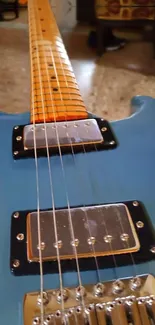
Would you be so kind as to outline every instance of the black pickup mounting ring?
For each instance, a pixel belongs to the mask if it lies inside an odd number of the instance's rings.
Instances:
[[[63,146],[61,146],[61,153],[64,154],[71,154],[73,149],[75,154],[76,153],[83,152],[85,147],[85,151],[87,152],[99,150],[104,150],[113,149],[117,147],[117,142],[109,123],[105,120],[100,118],[93,117],[96,121],[104,141],[99,143],[93,143],[93,140],[91,143],[74,145],[70,144]],[[34,154],[34,149],[25,149],[24,146],[23,133],[24,135],[24,129],[27,125],[17,125],[13,127],[12,142],[12,154],[14,159],[33,158],[35,153]],[[43,156],[47,156],[47,151],[46,146],[41,148],[37,148],[37,156],[39,157]],[[50,155],[59,155],[59,150],[58,146],[52,147],[48,146],[49,154]],[[89,121],[89,118],[88,120],[85,121]],[[33,128],[33,123],[32,126]]]
[[[118,255],[115,255],[115,259],[117,266],[132,265],[134,259],[134,263],[137,264],[145,262],[149,262],[155,258],[154,250],[155,244],[155,234],[154,229],[142,204],[138,201],[129,201],[125,202],[119,202],[124,204],[128,209],[132,219],[139,241],[140,245],[140,249],[136,252],[132,253],[132,258],[131,253],[127,253]],[[28,213],[32,212],[34,211],[20,211],[12,213],[11,226],[10,258],[10,268],[12,273],[17,276],[24,275],[30,275],[39,274],[40,271],[38,262],[29,262],[27,256],[27,236],[26,223]],[[96,269],[95,261],[93,257],[89,257],[85,258],[79,258],[79,264],[80,270],[91,270]],[[115,267],[114,262],[113,256],[97,256],[98,264],[100,269],[105,268],[111,268]],[[58,272],[57,261],[43,261],[43,270],[44,274],[53,273]],[[76,270],[76,263],[74,259],[70,260],[61,260],[62,271],[71,271]]]

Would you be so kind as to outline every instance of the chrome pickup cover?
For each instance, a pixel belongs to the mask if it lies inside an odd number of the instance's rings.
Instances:
[[[56,252],[56,246],[59,246],[60,259],[75,259],[74,247],[76,246],[77,254],[79,258],[97,256],[101,256],[126,253],[138,251],[140,247],[139,241],[127,206],[123,204],[112,204],[110,205],[105,205],[84,207],[74,208],[70,209],[71,221],[69,218],[69,213],[68,209],[56,210],[55,215],[57,225],[58,243],[55,243],[55,237],[53,215],[53,211],[40,211],[41,238],[42,242],[42,256],[43,260],[56,260],[57,257]],[[29,261],[38,261],[39,256],[38,243],[38,227],[37,212],[28,213],[27,220],[27,255]],[[70,229],[72,224],[74,231],[74,238],[72,238]]]
[[[151,275],[147,275],[145,276],[138,276],[135,278],[121,279],[114,282],[100,283],[93,285],[88,285],[83,287],[73,288],[64,288],[62,294],[57,290],[49,290],[44,293],[44,325],[75,325],[107,325],[111,324],[116,325],[126,325],[130,324],[139,325],[153,325],[155,321],[155,278]],[[24,325],[41,325],[40,314],[40,292],[33,292],[25,295],[24,300]],[[64,301],[64,312],[61,312],[62,307],[61,298],[63,294]]]
[[[49,123],[44,124],[44,123],[34,125],[28,125],[24,127],[23,135],[24,141],[24,149],[34,149],[34,133],[35,131],[36,148],[46,148],[46,134],[47,138],[48,147],[66,146],[71,144],[75,146],[75,145],[92,143],[100,143],[104,141],[101,133],[97,123],[95,119],[91,119],[87,120],[69,121],[65,122]]]
[[[94,254],[97,258],[99,268],[114,268],[114,261],[118,266],[127,265],[132,265],[133,261],[131,257],[132,252],[135,264],[153,260],[155,257],[154,251],[155,243],[155,238],[154,229],[142,204],[138,201],[128,201],[126,202],[114,203],[110,204],[80,207],[71,207],[71,218],[74,231],[75,242],[73,241],[69,226],[70,221],[67,208],[55,210],[58,238],[58,244],[61,261],[62,272],[67,271],[76,270],[75,249],[75,243],[80,266],[80,270],[89,270],[96,269]],[[11,219],[10,265],[11,271],[15,276],[33,274],[40,274],[38,259],[37,213],[33,210],[27,210],[25,211],[13,211]],[[58,272],[58,267],[56,255],[56,250],[55,233],[53,225],[53,214],[52,210],[40,210],[41,236],[41,245],[44,269],[44,274]]]
[[[105,120],[101,118],[93,118],[90,114],[90,118],[84,120],[46,123],[46,125],[43,123],[39,124],[35,124],[35,128],[33,124],[25,125],[18,125],[14,126],[13,130],[12,143],[12,151],[14,159],[17,159],[33,157],[33,159],[35,155],[34,146],[34,140],[35,140],[37,152],[37,157],[46,156],[49,152],[49,155],[56,155],[72,153],[77,153],[86,151],[87,152],[98,150],[103,150],[112,149],[116,148],[117,144],[116,140],[114,136],[109,123]],[[48,149],[46,145],[46,144],[48,144]]]

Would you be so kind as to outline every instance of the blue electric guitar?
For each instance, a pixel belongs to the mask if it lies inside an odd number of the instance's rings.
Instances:
[[[1,154],[0,189],[0,324],[11,325],[123,325],[155,325],[155,236],[154,232],[155,212],[155,100],[148,97],[137,97],[132,100],[133,115],[129,118],[109,124],[105,119],[88,114],[82,99],[67,55],[54,18],[47,0],[28,0],[31,64],[31,103],[30,114],[14,115],[0,114],[0,140]]]

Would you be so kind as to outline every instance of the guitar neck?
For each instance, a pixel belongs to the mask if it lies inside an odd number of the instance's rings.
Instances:
[[[29,0],[28,4],[29,26],[30,44],[31,79],[31,123],[34,123],[56,121],[75,120],[87,118],[88,114],[80,93],[73,71],[60,34],[48,0]]]

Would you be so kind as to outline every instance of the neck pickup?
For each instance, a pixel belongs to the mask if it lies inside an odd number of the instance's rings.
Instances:
[[[116,141],[114,137],[110,127],[107,121],[97,118],[98,119],[91,118],[85,120],[50,123],[43,123],[32,125],[19,126],[15,126],[13,132],[13,155],[14,159],[34,157],[35,154],[34,149],[34,144],[36,144],[37,153],[37,157],[57,154],[59,155],[67,153],[87,152],[97,150],[112,149],[116,147]]]

